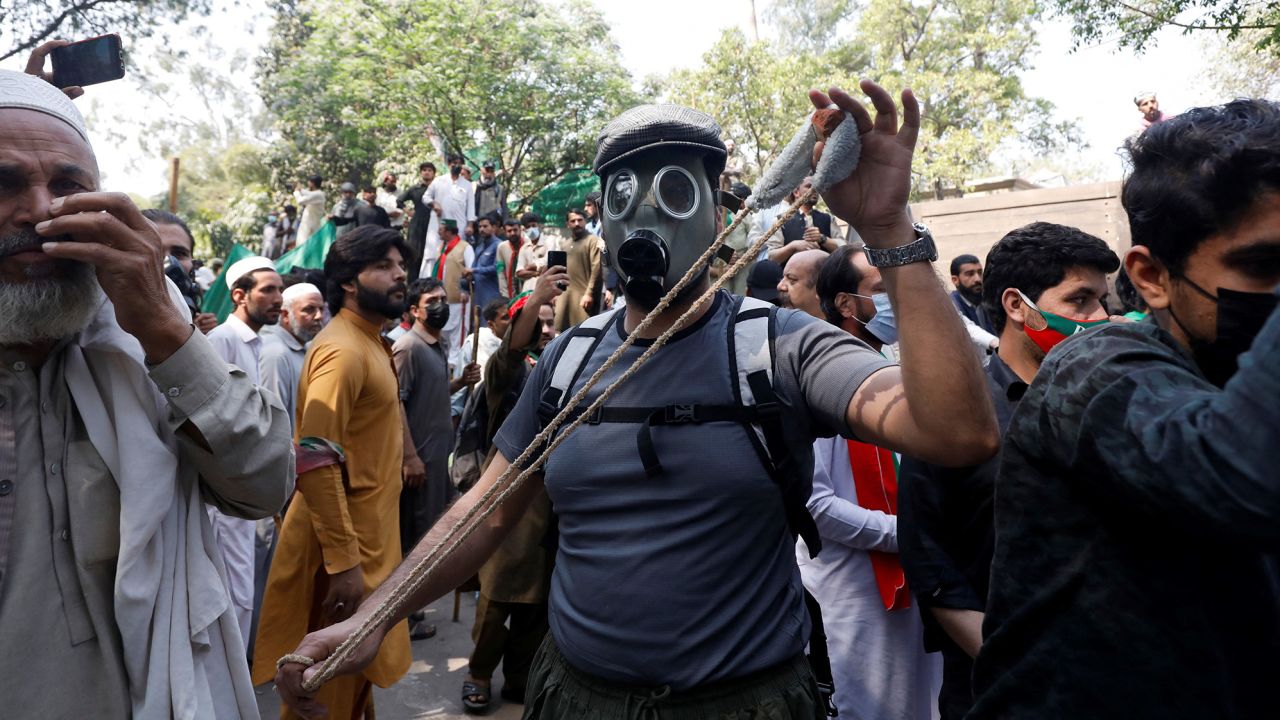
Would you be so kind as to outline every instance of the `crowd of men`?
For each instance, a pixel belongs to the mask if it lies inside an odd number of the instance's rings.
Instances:
[[[920,109],[864,81],[876,116],[843,91],[811,94],[815,107],[839,106],[861,133],[861,161],[851,176],[815,192],[810,180],[739,228],[711,268],[692,264],[752,191],[714,119],[686,107],[640,106],[603,128],[593,168],[603,188],[567,214],[558,240],[532,212],[513,217],[491,163],[473,185],[459,156],[442,176],[426,161],[414,187],[348,185],[328,212],[319,176],[270,222],[261,254],[234,262],[221,275],[235,308],[221,324],[185,300],[184,284],[205,285],[192,261],[195,241],[181,219],[100,190],[95,157],[79,110],[34,67],[33,74],[0,71],[0,648],[0,706],[16,717],[257,718],[253,684],[275,681],[286,717],[373,718],[373,693],[409,672],[411,643],[435,635],[421,609],[443,594],[478,581],[473,651],[459,697],[468,713],[488,710],[499,665],[504,700],[525,704],[527,718],[714,717],[851,718],[1261,718],[1275,715],[1269,682],[1280,672],[1280,478],[1275,469],[1280,438],[1280,104],[1248,99],[1157,118],[1126,144],[1132,168],[1121,193],[1134,245],[1123,255],[1082,229],[1042,221],[1009,230],[985,254],[950,258],[950,297],[935,276],[933,236],[905,214]],[[587,397],[631,372],[613,396],[553,453],[316,692],[302,681],[410,575],[687,270],[696,276]],[[330,220],[338,233],[321,272],[280,275],[271,260]],[[797,197],[800,207],[723,292],[702,293],[760,239]],[[667,329],[677,330],[646,366],[627,368]]]

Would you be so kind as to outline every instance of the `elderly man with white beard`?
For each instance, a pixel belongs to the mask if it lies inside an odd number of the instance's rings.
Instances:
[[[240,634],[203,502],[248,519],[274,514],[287,499],[294,473],[287,415],[278,398],[253,384],[243,371],[223,362],[193,326],[183,301],[162,273],[162,244],[155,228],[124,194],[99,192],[97,164],[80,114],[66,96],[38,77],[0,70],[0,420],[0,648],[0,708],[12,717],[257,718],[257,711]]]

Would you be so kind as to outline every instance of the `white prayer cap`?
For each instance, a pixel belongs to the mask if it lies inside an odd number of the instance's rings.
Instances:
[[[83,118],[72,102],[62,91],[40,78],[29,74],[6,70],[0,70],[0,108],[16,108],[38,111],[64,121],[88,143],[88,137]]]
[[[1133,100],[1135,105],[1139,105],[1143,100],[1156,98],[1156,93],[1153,91],[1144,91],[1146,90],[1136,93]]]
[[[233,288],[236,282],[242,277],[247,274],[259,270],[266,269],[275,270],[273,262],[268,258],[261,256],[251,256],[242,259],[232,264],[227,270],[225,276],[225,281],[229,289]]]
[[[314,294],[322,297],[322,294],[317,286],[311,283],[302,282],[290,286],[283,291],[283,302],[286,307],[290,306],[295,300],[302,297],[310,294]]]

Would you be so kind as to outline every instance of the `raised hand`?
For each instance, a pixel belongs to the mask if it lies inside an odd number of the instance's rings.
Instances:
[[[823,198],[833,213],[851,224],[868,244],[874,247],[889,247],[903,242],[903,228],[911,227],[906,211],[910,190],[911,162],[920,127],[920,110],[918,102],[910,90],[902,91],[903,120],[900,128],[893,97],[884,88],[869,80],[863,80],[859,85],[870,99],[876,111],[874,122],[864,106],[843,90],[832,87],[827,94],[814,90],[809,93],[811,101],[818,109],[834,103],[841,109],[852,114],[861,138],[861,159],[853,173],[823,194]],[[823,150],[823,142],[815,147],[815,165]]]
[[[45,59],[52,50],[71,44],[68,40],[52,40],[44,43],[33,50],[25,69],[25,73],[39,77],[53,85],[53,74],[44,70]],[[84,94],[84,89],[76,85],[64,88],[60,88],[69,98],[74,100]]]
[[[139,339],[149,362],[160,363],[178,350],[190,336],[191,328],[171,302],[162,266],[162,245],[154,225],[144,217],[129,197],[120,193],[91,192],[68,195],[50,202],[51,219],[36,224],[36,232],[49,240],[43,244],[44,253],[52,257],[81,261],[94,266],[101,287],[114,306],[120,328]]]

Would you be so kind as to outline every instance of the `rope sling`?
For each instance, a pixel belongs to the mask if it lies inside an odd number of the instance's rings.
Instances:
[[[789,188],[785,185],[801,168],[801,179],[788,187],[797,187],[808,172],[812,150],[817,139],[818,113],[828,112],[826,125],[828,144],[814,176],[813,192],[821,192],[853,170],[860,148],[855,122],[843,112],[832,124],[829,111],[819,111],[808,119],[760,182],[767,189],[755,194],[729,225],[583,385],[504,472],[449,529],[433,550],[422,558],[352,634],[342,642],[309,679],[303,680],[303,689],[313,693],[329,680],[373,630],[393,618],[436,573],[442,565],[491,515],[537,471],[556,448],[609,399],[615,390],[633,376],[669,339],[695,317],[725,283],[751,263],[770,238],[797,212],[810,193],[799,194],[765,233],[754,241],[637,359],[557,436],[558,430],[604,376],[692,281],[700,277],[703,267],[715,257],[731,233],[760,208],[774,205]],[[291,662],[313,667],[316,660],[297,654],[281,656],[276,667]]]

